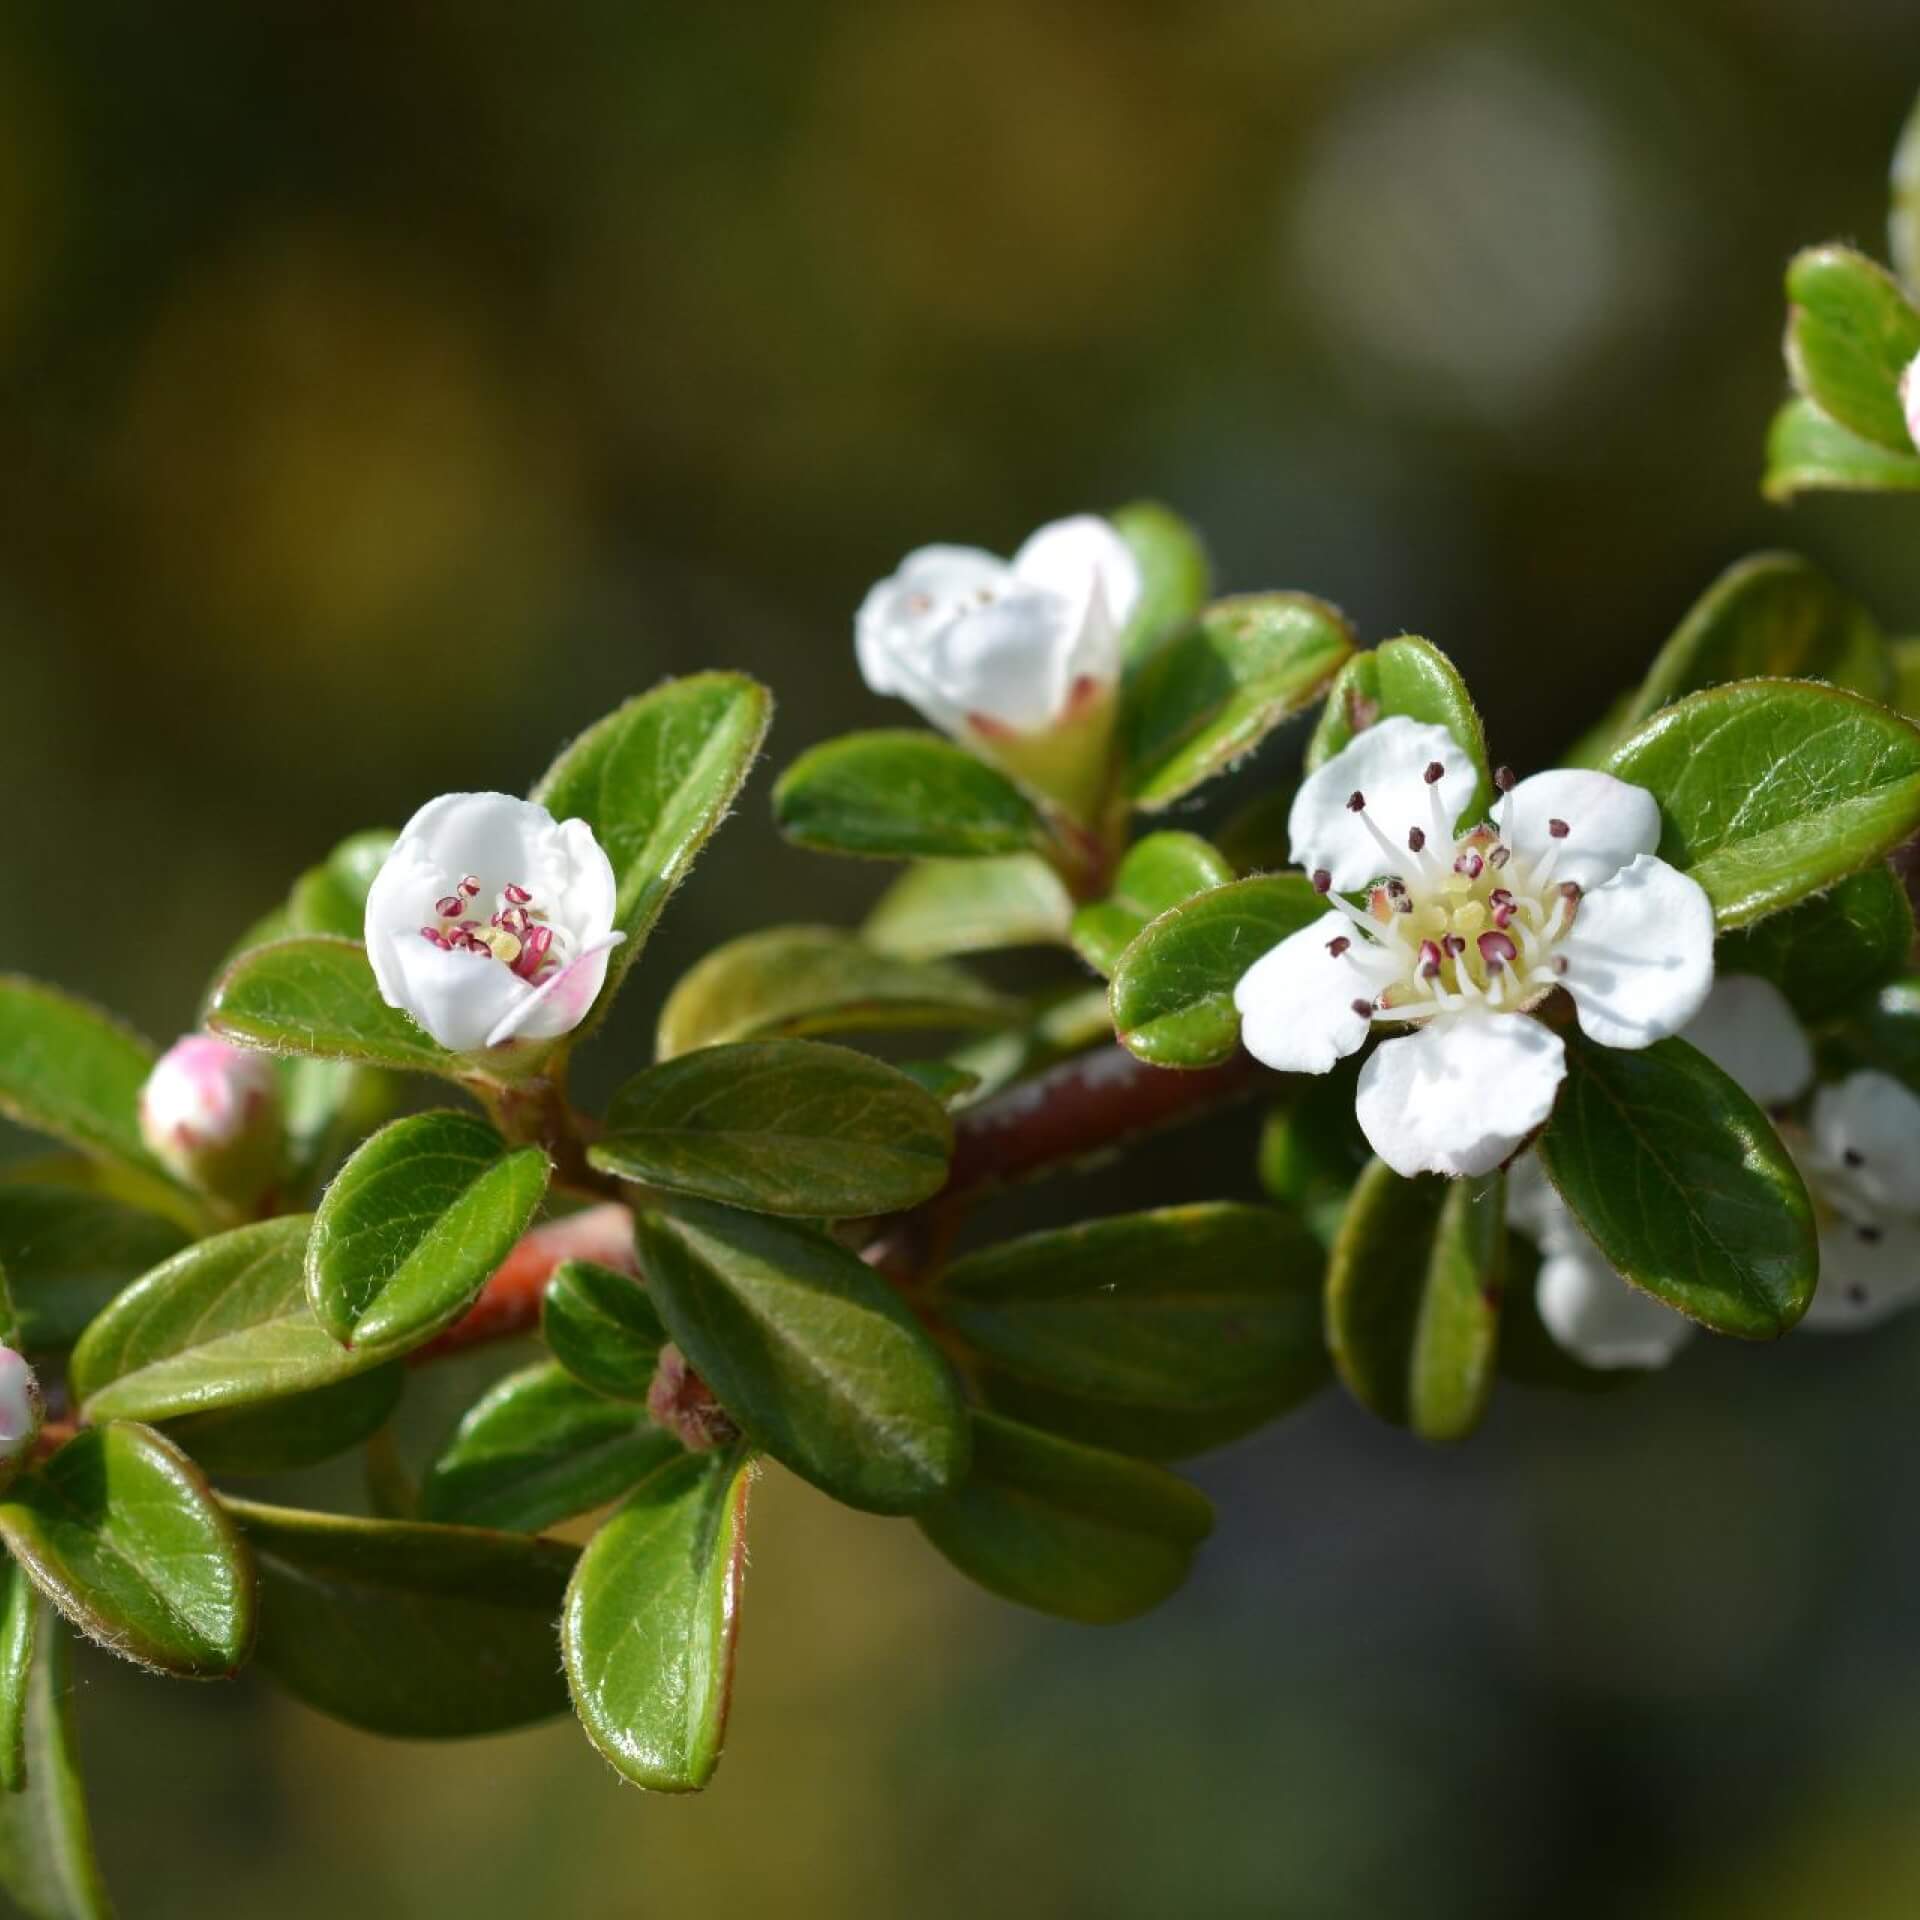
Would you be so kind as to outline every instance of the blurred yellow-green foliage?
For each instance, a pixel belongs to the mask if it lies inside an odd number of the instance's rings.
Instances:
[[[1151,492],[1208,529],[1226,586],[1306,587],[1347,605],[1369,636],[1425,631],[1467,668],[1508,760],[1536,765],[1643,662],[1713,571],[1758,544],[1803,545],[1906,631],[1920,625],[1920,535],[1903,502],[1759,505],[1759,443],[1779,385],[1780,268],[1796,244],[1844,234],[1879,252],[1887,153],[1920,74],[1912,0],[1367,0],[1096,4],[907,0],[728,7],[113,0],[0,12],[0,735],[10,807],[4,964],[90,991],[170,1039],[229,938],[335,839],[454,786],[523,788],[566,735],[661,674],[726,663],[778,688],[775,757],[885,713],[853,675],[850,609],[903,548],[937,537],[1008,547],[1042,517]],[[761,1487],[734,1734],[716,1789],[690,1804],[624,1790],[567,1727],[457,1748],[382,1746],[320,1721],[254,1682],[192,1690],[88,1656],[78,1671],[104,1851],[127,1916],[961,1916],[1650,1916],[1650,1920],[1893,1919],[1920,1911],[1920,1555],[1907,1507],[1920,1327],[1861,1342],[1696,1351],[1648,1388],[1569,1403],[1508,1393],[1471,1449],[1443,1457],[1369,1424],[1335,1397],[1198,1469],[1223,1518],[1194,1587],[1146,1623],[1097,1633],[1015,1615],[965,1588],[908,1527],[847,1515],[777,1473]],[[591,1073],[633,1065],[672,977],[714,941],[772,919],[856,914],[877,876],[778,847],[759,785],[678,900]],[[1167,1196],[1212,1190],[1252,1156],[1244,1118],[1168,1160]],[[1138,1205],[1138,1173],[1022,1204]],[[434,1378],[427,1435],[477,1382]]]

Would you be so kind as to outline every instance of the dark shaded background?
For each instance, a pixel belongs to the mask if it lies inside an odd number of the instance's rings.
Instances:
[[[1920,522],[1905,502],[1761,506],[1758,448],[1780,378],[1780,269],[1796,244],[1841,235],[1880,253],[1886,158],[1920,72],[1911,0],[1101,5],[898,3],[729,7],[235,4],[19,6],[0,13],[0,742],[12,815],[2,964],[60,978],[170,1038],[229,938],[335,839],[454,786],[525,787],[565,736],[661,674],[726,663],[779,690],[776,762],[832,731],[893,717],[855,679],[849,612],[902,549],[938,537],[1008,548],[1040,518],[1149,492],[1206,528],[1226,587],[1304,587],[1344,603],[1369,637],[1424,631],[1468,669],[1505,759],[1536,765],[1639,667],[1715,570],[1758,544],[1792,542],[1819,555],[1899,629],[1920,626]],[[1652,1386],[1588,1402],[1505,1394],[1474,1444],[1442,1456],[1368,1423],[1337,1397],[1199,1467],[1223,1520],[1193,1587],[1147,1623],[1094,1633],[1015,1614],[967,1588],[905,1527],[847,1515],[776,1472],[761,1489],[734,1736],[716,1790],[685,1804],[622,1789],[568,1727],[448,1749],[374,1744],[246,1683],[196,1691],[86,1659],[81,1703],[106,1858],[127,1915],[948,1915],[1902,1917],[1920,1910],[1920,1561],[1910,1520],[1917,1326],[1750,1352],[1703,1340]],[[651,1016],[677,972],[716,940],[778,918],[852,917],[879,876],[782,849],[766,827],[764,778],[677,904],[598,1054],[598,1084],[642,1060]],[[1252,1142],[1245,1116],[1186,1143],[1162,1176],[1168,1197],[1241,1182]],[[1050,1192],[1054,1208],[1138,1205],[1139,1177]],[[429,1427],[476,1385],[436,1375]]]

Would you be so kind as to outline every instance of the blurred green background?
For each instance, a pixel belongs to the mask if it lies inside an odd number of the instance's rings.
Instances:
[[[1901,501],[1760,505],[1759,444],[1779,388],[1780,269],[1796,244],[1843,235],[1881,252],[1885,164],[1920,71],[1912,0],[1043,5],[986,0],[695,8],[206,0],[172,7],[19,5],[0,12],[0,738],[14,814],[2,965],[57,977],[170,1039],[229,939],[337,838],[454,786],[524,788],[567,735],[661,674],[725,663],[777,687],[776,762],[839,728],[900,718],[857,684],[849,615],[868,582],[930,538],[1009,547],[1043,517],[1153,493],[1207,529],[1224,586],[1310,588],[1346,605],[1369,638],[1424,631],[1467,668],[1506,760],[1537,766],[1640,666],[1715,570],[1764,543],[1813,551],[1902,631],[1920,627],[1920,523]],[[1920,1910],[1920,1558],[1907,1511],[1920,1324],[1867,1340],[1743,1351],[1705,1340],[1651,1386],[1580,1402],[1504,1393],[1481,1437],[1444,1456],[1370,1424],[1337,1396],[1197,1468],[1223,1519],[1192,1588],[1147,1622],[1096,1633],[1013,1613],[965,1587],[908,1527],[844,1514],[776,1471],[761,1487],[733,1738],[716,1789],[686,1804],[623,1789],[566,1726],[457,1748],[381,1745],[322,1722],[254,1682],[191,1690],[84,1657],[79,1700],[107,1866],[130,1920],[206,1914],[962,1916],[1906,1916]],[[596,1086],[643,1059],[651,1016],[676,974],[715,941],[778,918],[852,918],[881,876],[783,849],[766,827],[764,777],[676,905],[590,1070]],[[1253,1136],[1242,1114],[1167,1154],[1165,1197],[1244,1187]],[[1142,1180],[1108,1173],[1026,1197],[1005,1219],[1140,1204]],[[477,1383],[440,1373],[418,1418],[429,1432]],[[1296,736],[1239,779],[1243,795],[1283,772]]]

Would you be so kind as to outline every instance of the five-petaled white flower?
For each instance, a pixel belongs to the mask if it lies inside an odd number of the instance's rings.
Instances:
[[[1920,449],[1920,355],[1916,355],[1904,371],[1899,384],[1899,390],[1909,434],[1916,447]]]
[[[1776,1115],[1776,1128],[1806,1181],[1819,1224],[1820,1283],[1802,1325],[1826,1332],[1873,1326],[1920,1297],[1920,1098],[1883,1071],[1860,1070],[1816,1089],[1805,1124],[1780,1112],[1813,1085],[1815,1062],[1809,1043],[1779,989],[1757,977],[1722,978],[1684,1036]],[[1694,1332],[1693,1323],[1624,1280],[1611,1267],[1529,1155],[1516,1164],[1509,1181],[1508,1219],[1531,1234],[1542,1254],[1536,1295],[1541,1318],[1558,1343],[1589,1366],[1602,1369],[1663,1366]]]
[[[387,1004],[409,1014],[443,1046],[461,1052],[560,1037],[584,1020],[604,982],[610,949],[625,937],[613,929],[617,890],[611,864],[584,820],[557,822],[544,807],[502,793],[446,794],[422,807],[403,830],[368,891],[364,937],[376,980]]]
[[[1503,768],[1493,818],[1457,834],[1456,821],[1477,783],[1474,763],[1446,729],[1395,715],[1364,731],[1303,783],[1288,817],[1293,856],[1328,900],[1329,912],[1258,959],[1235,989],[1246,1048],[1271,1068],[1324,1073],[1382,1026],[1391,1034],[1361,1069],[1355,1111],[1372,1149],[1399,1174],[1477,1175],[1499,1167],[1548,1117],[1565,1070],[1562,1039],[1529,1013],[1554,987],[1566,989],[1585,1034],[1606,1046],[1638,1050],[1678,1031],[1696,1013],[1712,984],[1713,909],[1700,885],[1652,855],[1660,834],[1659,808],[1648,793],[1599,771],[1546,771],[1517,784]],[[1342,896],[1364,891],[1364,907]]]
[[[1131,551],[1110,522],[1081,514],[1036,530],[1009,562],[980,549],[942,544],[919,549],[867,593],[855,620],[856,653],[863,677],[873,692],[907,699],[931,722],[1073,809],[1085,805],[1096,772],[1103,773],[1112,715],[1112,694],[1121,670],[1120,637],[1141,599],[1141,574]],[[1059,737],[1071,733],[1073,752],[1059,752]]]

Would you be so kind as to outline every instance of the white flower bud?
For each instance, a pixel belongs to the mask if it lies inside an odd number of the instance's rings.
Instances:
[[[42,1426],[43,1405],[41,1392],[34,1372],[22,1356],[10,1348],[0,1347],[0,1485],[9,1479],[30,1453]]]
[[[279,1081],[271,1058],[210,1035],[198,1034],[182,1038],[160,1058],[141,1091],[139,1114],[143,1137],[154,1156],[192,1185],[246,1208],[262,1199],[279,1180],[284,1144]]]
[[[1907,367],[1901,379],[1899,389],[1909,434],[1917,449],[1920,449],[1920,354]]]

